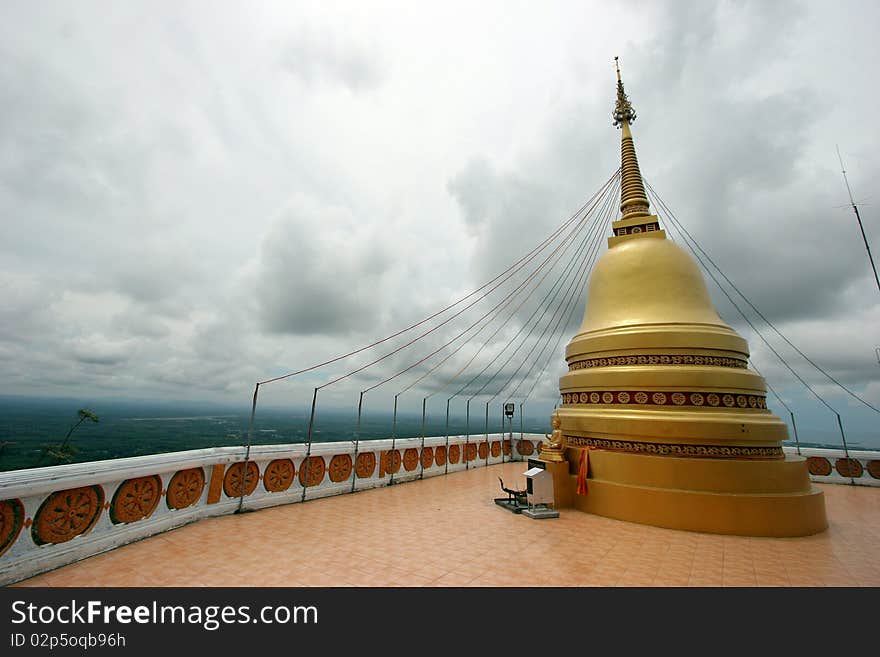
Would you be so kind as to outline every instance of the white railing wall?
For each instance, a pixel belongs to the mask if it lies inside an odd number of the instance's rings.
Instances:
[[[817,483],[851,484],[880,487],[880,452],[863,450],[848,450],[849,461],[846,452],[842,449],[834,449],[801,447],[799,451],[796,447],[785,445],[783,449],[785,453],[794,455],[799,453],[806,458],[811,480]]]
[[[246,451],[244,447],[222,447],[39,468],[0,473],[0,585],[5,585],[203,518],[231,513],[239,509],[252,510],[405,482],[524,458],[537,454],[543,434],[503,434],[393,439],[362,441],[356,446],[353,441],[303,444],[253,446],[250,451],[243,498],[240,490]]]
[[[543,434],[481,435],[374,440],[319,443],[253,446],[250,452],[243,498],[241,488],[245,447],[221,447],[0,473],[0,585],[8,584],[102,552],[207,517],[286,504],[373,488],[536,456],[543,441]],[[842,450],[801,448],[814,482],[880,486],[880,452],[849,450],[849,461]],[[785,453],[796,454],[796,447],[784,446]]]

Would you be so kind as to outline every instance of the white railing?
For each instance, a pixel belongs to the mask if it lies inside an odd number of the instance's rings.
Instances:
[[[202,518],[296,502],[399,483],[523,458],[536,454],[544,435],[491,434],[485,435],[416,438],[324,443],[252,446],[245,476],[245,447],[221,447],[0,473],[0,585],[8,584]]]
[[[359,442],[340,442],[253,446],[249,455],[244,495],[240,495],[246,449],[242,447],[221,447],[0,473],[0,585],[11,583],[202,518],[262,508],[362,490],[536,456],[544,435],[491,434],[483,435],[373,440]],[[880,486],[880,452],[850,450],[848,462],[843,450],[800,448],[807,460],[813,482]],[[784,446],[785,453],[796,454],[796,447]]]
[[[848,449],[849,461],[843,449],[834,449],[801,447],[799,451],[796,447],[787,445],[782,448],[786,454],[799,454],[806,457],[811,480],[818,483],[852,484],[880,487],[880,452],[876,451],[856,450]]]

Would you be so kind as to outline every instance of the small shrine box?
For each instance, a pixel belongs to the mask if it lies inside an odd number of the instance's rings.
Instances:
[[[554,504],[554,499],[553,478],[551,473],[540,467],[533,467],[523,473],[526,478],[527,489],[527,498],[529,505],[548,504]]]

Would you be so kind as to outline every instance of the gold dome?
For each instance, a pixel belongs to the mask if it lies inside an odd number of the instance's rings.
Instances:
[[[568,357],[594,352],[649,347],[653,348],[721,350],[726,353],[711,354],[745,360],[749,356],[747,343],[720,319],[712,304],[702,275],[696,263],[684,250],[665,238],[665,231],[658,230],[647,234],[610,238],[611,247],[597,262],[590,279],[586,308],[582,325],[566,351]]]
[[[561,412],[569,436],[582,436],[597,440],[636,440],[649,454],[660,445],[690,445],[706,453],[717,447],[736,445],[735,453],[768,458],[781,457],[780,442],[787,438],[786,426],[766,409],[766,388],[763,378],[748,368],[748,343],[720,319],[714,308],[698,265],[684,250],[667,239],[662,229],[648,233],[611,238],[611,246],[597,263],[590,280],[586,309],[582,325],[565,350],[570,371],[560,379]]]
[[[589,286],[589,295],[583,322],[579,334],[638,324],[661,323],[671,321],[704,324],[726,327],[713,307],[699,268],[686,252],[668,239],[632,239],[609,249],[597,263],[592,273]]]

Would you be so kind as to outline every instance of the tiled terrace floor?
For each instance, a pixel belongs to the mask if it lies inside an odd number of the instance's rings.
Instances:
[[[654,528],[566,510],[556,520],[534,520],[510,513],[493,504],[492,499],[499,496],[498,475],[510,486],[523,487],[524,463],[511,463],[390,487],[236,515],[208,519],[134,543],[19,583],[25,586],[624,586],[880,586],[880,490],[860,487],[824,485],[830,530],[817,536],[789,539],[730,537]]]

